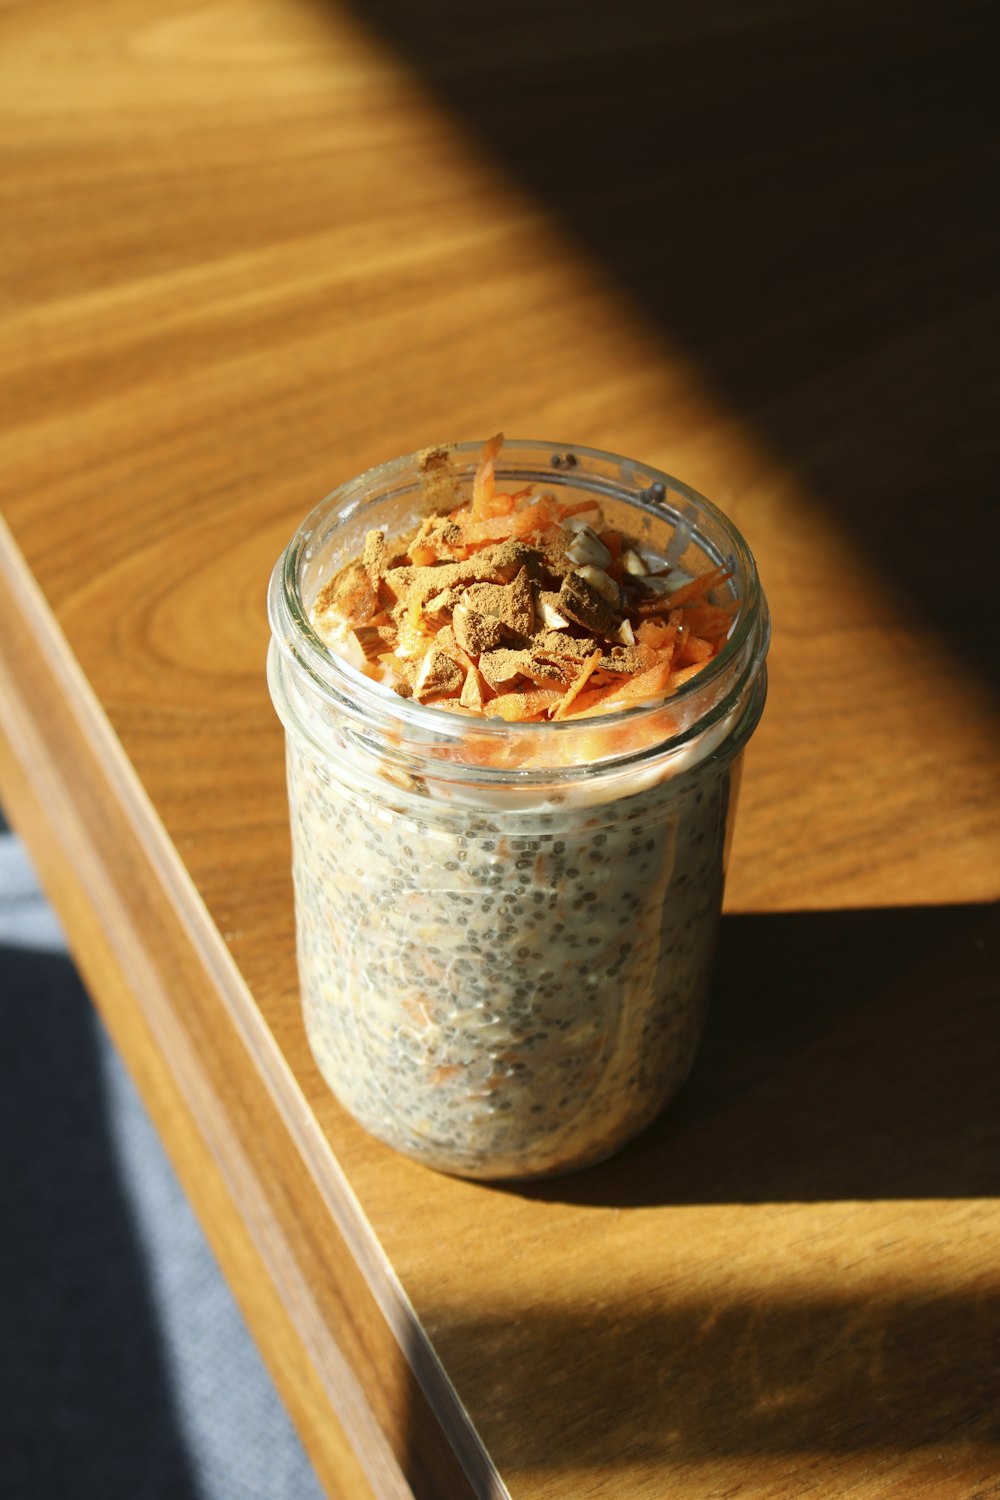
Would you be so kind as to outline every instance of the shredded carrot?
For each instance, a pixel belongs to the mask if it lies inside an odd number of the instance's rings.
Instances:
[[[660,651],[672,648],[677,637],[677,624],[670,625],[656,619],[648,619],[643,621],[635,632],[637,641]]]
[[[579,694],[573,706],[573,711],[570,717],[574,719],[585,716],[587,710],[597,705],[606,695],[607,688],[606,686],[596,689],[587,688]]]
[[[554,706],[562,696],[562,690],[540,689],[534,688],[523,693],[516,691],[504,693],[487,703],[484,710],[487,717],[494,718],[499,717],[508,722],[527,722],[537,717]]]
[[[673,609],[696,599],[701,599],[714,588],[732,576],[731,569],[726,565],[722,565],[700,576],[666,596],[663,602],[666,608]]]
[[[631,678],[621,685],[602,694],[597,704],[585,710],[586,716],[610,711],[617,707],[627,707],[648,699],[660,696],[668,690],[671,678],[670,661],[660,662]]]
[[[553,527],[558,519],[557,514],[549,500],[543,496],[531,505],[515,513],[511,535],[520,538],[525,536],[536,530],[542,530]]]
[[[598,508],[596,502],[592,499],[576,503],[558,504],[559,519],[564,520],[576,515],[591,511],[596,512]]]
[[[674,691],[698,674],[705,667],[705,662],[696,662],[672,673],[670,678],[669,691]]]
[[[498,433],[484,444],[479,465],[474,479],[471,518],[474,522],[482,521],[488,513],[488,507],[493,495],[495,463],[503,444],[503,433]]]
[[[561,695],[565,692],[566,688],[565,682],[550,675],[546,675],[533,669],[529,666],[525,666],[525,674],[535,687],[554,690]]]
[[[441,691],[426,700],[455,713],[518,724],[583,719],[611,714],[666,698],[697,674],[723,647],[737,616],[739,601],[712,602],[708,595],[732,575],[729,566],[717,566],[666,594],[652,594],[653,581],[630,575],[625,567],[626,550],[643,552],[642,542],[605,523],[595,497],[562,503],[553,492],[532,482],[512,492],[496,490],[496,469],[504,438],[499,433],[483,444],[470,499],[443,517],[450,525],[421,527],[405,551],[389,561],[381,538],[325,586],[324,612],[335,608],[347,629],[369,628],[358,637],[366,658],[359,670],[408,691],[419,663],[434,642],[465,676],[458,694],[455,671],[444,671]],[[585,537],[571,551],[560,524],[575,516],[584,517],[606,549],[607,565],[581,564],[578,570],[589,589],[611,604],[611,618],[569,586],[569,558],[588,555]],[[533,736],[509,736],[499,745],[491,734],[475,752],[484,764],[515,767],[531,760]],[[468,563],[490,547],[497,547],[498,564],[442,572],[441,603],[429,617],[424,605],[431,596],[422,580],[415,586],[412,570]],[[671,729],[672,716],[658,712],[623,724],[620,745],[653,744]],[[517,673],[503,688],[494,688],[479,664],[482,653],[500,648],[519,653]],[[606,726],[573,737],[567,752],[577,759],[613,753],[620,737]],[[466,642],[482,641],[472,654],[457,643],[448,597],[469,609]],[[536,601],[534,627],[522,577],[521,592],[494,593],[511,585],[524,567]],[[482,583],[481,612],[461,591]],[[565,652],[549,636],[554,629],[567,631]],[[601,572],[619,586],[605,590]],[[564,617],[551,625],[553,609]],[[566,545],[551,545],[562,534]]]
[[[566,718],[570,708],[602,659],[602,651],[598,649],[594,651],[584,664],[580,672],[552,713],[552,718],[559,720]]]
[[[686,607],[684,611],[684,621],[694,634],[710,640],[729,633],[735,617],[735,609],[697,602]]]
[[[557,523],[557,514],[548,500],[544,496],[532,504],[520,509],[515,508],[505,515],[489,515],[482,521],[467,520],[464,525],[463,532],[467,548],[474,549],[478,546],[508,539],[522,539],[537,531],[545,531],[553,529]]]
[[[714,649],[710,643],[699,637],[686,632],[673,656],[673,666],[681,667],[697,663],[701,665],[714,655]]]
[[[490,516],[479,522],[467,521],[464,527],[464,536],[467,546],[483,543],[488,544],[509,538],[512,534],[515,523],[514,513],[498,516]]]

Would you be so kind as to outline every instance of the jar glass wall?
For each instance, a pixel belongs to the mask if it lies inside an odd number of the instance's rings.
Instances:
[[[739,606],[728,640],[715,659],[666,701],[584,720],[513,723],[462,716],[400,697],[330,652],[309,624],[309,609],[323,585],[359,552],[370,528],[401,539],[429,512],[450,509],[469,494],[479,445],[432,451],[383,465],[336,491],[309,516],[277,564],[271,583],[269,682],[286,731],[300,981],[306,1030],[323,1076],[343,1104],[373,1135],[438,1169],[479,1177],[526,1177],[568,1171],[609,1155],[660,1113],[692,1067],[705,1016],[742,752],[763,709],[768,620],[752,557],[733,525],[702,497],[668,476],[613,455],[534,443],[507,443],[497,463],[497,484],[546,490],[569,502],[597,495],[607,524],[637,537],[684,576],[727,563],[732,573],[712,597]]]

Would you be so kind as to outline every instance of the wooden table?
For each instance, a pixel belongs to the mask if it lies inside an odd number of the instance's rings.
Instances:
[[[996,632],[996,222],[984,187],[997,150],[987,127],[997,12],[982,6],[652,6],[344,4],[344,0],[9,0],[0,10],[3,250],[0,796],[31,848],[95,1000],[119,1043],[330,1495],[435,1497],[969,1497],[1000,1491],[999,927],[1000,775]],[[774,613],[771,702],[747,763],[711,1031],[698,1070],[673,1111],[612,1163],[541,1189],[510,1191],[441,1178],[379,1147],[347,1119],[320,1083],[298,1019],[281,734],[264,688],[264,590],[271,564],[303,513],[332,486],[389,455],[498,429],[633,453],[685,478],[729,510],[755,547]]]

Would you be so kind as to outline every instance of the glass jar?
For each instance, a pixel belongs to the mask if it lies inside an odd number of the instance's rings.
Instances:
[[[631,534],[674,567],[673,580],[728,563],[733,575],[710,596],[739,610],[720,654],[667,700],[584,720],[514,723],[456,714],[400,697],[331,652],[309,623],[309,608],[326,581],[361,552],[367,531],[384,528],[390,547],[429,513],[449,510],[469,497],[480,445],[430,450],[384,464],[337,489],[309,515],[276,565],[270,587],[269,686],[286,734],[299,971],[306,1031],[322,1075],[345,1108],[375,1136],[436,1169],[476,1178],[515,1178],[564,1173],[608,1156],[653,1120],[691,1069],[704,1025],[742,751],[759,720],[766,692],[767,609],[752,556],[733,524],[707,500],[668,475],[611,454],[530,442],[507,442],[496,463],[497,485],[553,492],[563,503],[597,497],[607,526]]]

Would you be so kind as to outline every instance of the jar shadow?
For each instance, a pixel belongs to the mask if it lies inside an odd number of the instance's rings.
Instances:
[[[576,1176],[501,1187],[528,1197],[597,1206],[993,1196],[1000,1190],[1000,1015],[997,953],[1000,942],[1000,908],[963,904],[952,907],[726,916],[723,920],[709,1023],[692,1075],[670,1109],[617,1156]]]

